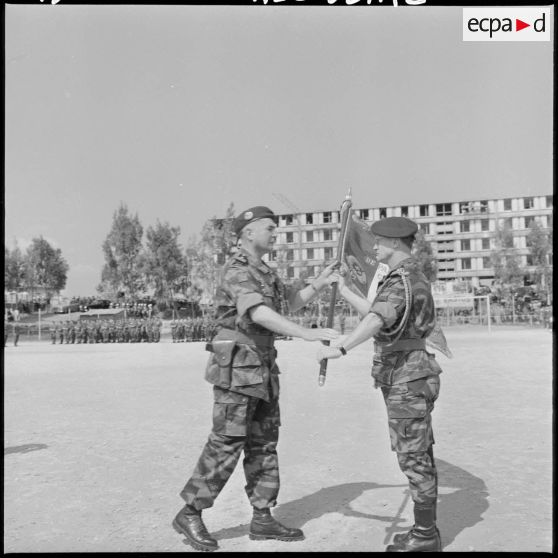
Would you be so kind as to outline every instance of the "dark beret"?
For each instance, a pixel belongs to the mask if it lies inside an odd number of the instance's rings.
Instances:
[[[371,232],[376,235],[391,238],[403,238],[415,235],[418,229],[417,223],[405,217],[388,217],[374,222],[371,226]]]
[[[255,206],[244,211],[235,218],[233,222],[233,229],[236,235],[238,236],[244,227],[250,223],[259,219],[270,218],[278,225],[278,218],[268,207],[262,206]]]

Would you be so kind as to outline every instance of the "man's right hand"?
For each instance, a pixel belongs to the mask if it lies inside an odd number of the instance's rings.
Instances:
[[[305,329],[305,334],[302,338],[307,341],[330,341],[336,339],[340,334],[336,330],[329,328],[312,328],[308,329]]]

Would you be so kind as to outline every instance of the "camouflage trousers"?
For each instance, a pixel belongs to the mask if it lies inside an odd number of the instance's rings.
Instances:
[[[180,494],[187,504],[199,510],[211,507],[233,472],[243,451],[244,453],[243,466],[246,482],[245,490],[252,506],[259,508],[267,508],[275,506],[280,484],[276,447],[278,441],[280,418],[278,394],[275,398],[270,391],[270,402],[214,386],[213,428],[192,475]]]
[[[434,443],[431,414],[440,389],[440,379],[437,375],[391,386],[381,385],[382,392],[387,409],[389,431],[392,450],[396,452],[400,469],[407,477],[412,498],[415,503],[426,505],[435,504],[437,497],[438,483],[437,472],[432,447]]]

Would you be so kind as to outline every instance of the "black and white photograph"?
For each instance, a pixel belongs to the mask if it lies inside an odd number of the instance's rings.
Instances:
[[[4,4],[4,233],[5,257],[3,381],[4,456],[3,553],[362,552],[553,552],[553,380],[554,2],[443,3],[432,0],[257,0],[235,3],[87,3],[48,0]]]

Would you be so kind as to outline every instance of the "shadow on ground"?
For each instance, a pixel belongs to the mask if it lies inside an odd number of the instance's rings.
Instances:
[[[4,449],[4,455],[12,454],[17,453],[27,453],[39,450],[46,449],[48,446],[44,444],[39,444],[33,443],[31,444],[26,444],[18,446],[14,446],[8,447]]]
[[[351,503],[366,491],[392,487],[406,487],[407,484],[388,485],[371,482],[359,482],[337,485],[321,489],[314,493],[276,507],[273,513],[276,518],[291,527],[301,528],[308,522],[329,513],[339,513],[347,517],[358,517],[387,523],[384,545],[390,540],[393,534],[406,531],[409,525],[406,519],[400,518],[411,498],[407,489],[395,516],[368,514],[351,509]],[[484,481],[466,471],[443,460],[436,459],[441,487],[455,489],[452,493],[440,494],[438,506],[438,522],[444,547],[451,544],[460,532],[482,521],[482,514],[488,509],[487,490]],[[217,539],[231,539],[246,536],[249,531],[249,524],[242,524],[235,527],[223,529],[212,534]]]

